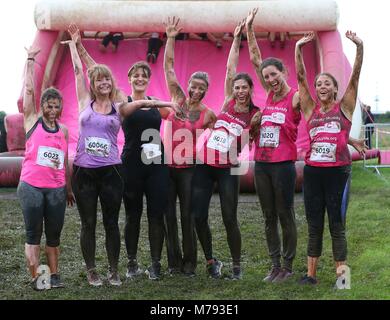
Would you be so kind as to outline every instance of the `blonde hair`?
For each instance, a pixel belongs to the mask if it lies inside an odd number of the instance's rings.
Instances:
[[[94,65],[88,69],[88,77],[90,81],[90,92],[91,98],[92,100],[96,100],[95,82],[97,78],[107,77],[111,79],[112,83],[112,89],[110,93],[109,98],[111,101],[115,101],[119,93],[119,91],[116,86],[116,82],[112,75],[112,73],[111,69],[107,66],[103,64],[96,64]]]

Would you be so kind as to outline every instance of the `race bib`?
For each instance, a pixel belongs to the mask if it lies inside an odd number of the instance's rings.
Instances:
[[[108,157],[110,153],[111,144],[107,139],[96,137],[86,137],[85,140],[85,151],[86,153],[94,156],[103,157]]]
[[[229,150],[232,143],[234,139],[234,137],[230,136],[227,132],[218,130],[214,130],[209,138],[207,143],[207,147],[221,152],[226,154]]]
[[[285,122],[285,117],[286,117],[284,113],[276,112],[275,112],[270,115],[263,115],[262,118],[261,124],[263,124],[268,121],[271,122],[278,124],[284,124]]]
[[[236,136],[241,136],[242,133],[244,129],[240,124],[234,123],[230,123],[226,121],[222,120],[219,120],[215,123],[214,128],[220,128],[222,127],[229,131],[232,134]]]
[[[310,161],[317,162],[336,162],[336,152],[337,144],[328,143],[322,142],[316,142],[318,143],[313,143],[311,150]]]
[[[312,128],[309,133],[311,138],[315,137],[317,134],[324,133],[340,133],[341,131],[341,126],[339,122],[332,121],[332,122],[327,123],[322,126]]]
[[[146,156],[147,160],[152,159],[161,155],[162,155],[162,153],[160,149],[160,145],[158,144],[148,143],[142,145],[143,151]]]
[[[280,127],[276,126],[278,127],[263,127],[261,128],[260,139],[260,147],[270,147],[275,148],[279,146]]]
[[[56,169],[63,169],[64,165],[64,153],[62,150],[51,147],[41,146],[39,146],[38,151],[36,163],[39,165]]]

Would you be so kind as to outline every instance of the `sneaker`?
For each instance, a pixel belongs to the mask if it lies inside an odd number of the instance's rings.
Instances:
[[[119,275],[117,271],[111,272],[109,270],[107,277],[109,284],[113,286],[121,286],[122,284],[122,282]]]
[[[151,62],[154,64],[156,61],[157,57],[155,53],[152,53],[151,58]]]
[[[304,285],[315,285],[319,282],[318,281],[316,278],[309,276],[307,274],[305,275],[300,279],[299,284]]]
[[[59,274],[51,274],[50,279],[51,288],[64,288],[65,286],[63,282],[61,281],[60,276]]]
[[[189,277],[187,278],[192,278],[196,276],[196,273],[193,271],[186,271],[185,273],[184,271],[184,276]]]
[[[87,271],[87,276],[88,282],[90,285],[95,287],[102,286],[102,281],[97,273],[95,268],[94,268]]]
[[[143,271],[139,266],[137,260],[133,259],[131,260],[129,260],[127,268],[126,277],[131,279],[132,278],[136,277],[142,274],[143,272]]]
[[[232,270],[232,274],[228,277],[228,279],[233,280],[241,280],[242,278],[242,268],[239,266],[233,266]]]
[[[148,276],[150,280],[159,280],[161,276],[161,264],[158,262],[153,262],[152,264],[145,272]]]
[[[174,268],[169,267],[168,270],[168,272],[169,276],[173,276],[176,275],[181,274],[181,273],[180,269],[176,268],[172,267]]]
[[[208,263],[206,267],[209,274],[211,278],[218,279],[221,277],[221,270],[223,266],[222,262],[221,262],[214,258],[214,260],[212,263]]]
[[[281,268],[279,267],[272,267],[272,268],[268,274],[263,280],[265,282],[272,282],[277,276],[281,271]]]
[[[151,53],[148,53],[146,58],[147,62],[150,62],[152,55]]]
[[[293,274],[293,272],[286,268],[282,268],[281,270],[273,280],[272,282],[275,283],[282,283],[289,279]]]

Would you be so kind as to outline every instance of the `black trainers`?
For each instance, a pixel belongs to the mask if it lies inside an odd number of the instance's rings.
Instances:
[[[306,274],[300,279],[299,284],[304,285],[317,285],[318,282],[316,278],[309,276]]]
[[[159,280],[161,276],[161,266],[160,262],[152,262],[152,264],[145,272],[148,276],[150,280]]]
[[[268,274],[263,280],[265,282],[272,282],[278,275],[281,271],[281,268],[279,267],[272,267],[272,268]]]
[[[63,282],[61,281],[60,276],[59,274],[51,274],[50,279],[51,288],[64,288],[65,286]]]
[[[109,271],[107,275],[107,279],[110,285],[115,286],[120,286],[122,285],[122,281],[121,280],[118,272],[116,271],[112,271],[114,272]]]
[[[212,263],[208,263],[206,267],[210,277],[215,279],[219,279],[221,276],[221,270],[223,266],[222,262],[221,262],[214,258],[214,260]]]
[[[142,274],[143,272],[144,271],[140,268],[136,259],[132,259],[130,260],[129,260],[127,268],[126,277],[131,279],[136,277]]]
[[[94,268],[87,270],[87,278],[88,282],[91,286],[98,287],[103,285],[103,283],[98,274],[95,268]]]
[[[173,276],[176,275],[181,274],[181,270],[178,268],[173,267],[169,267],[168,270],[168,272],[169,276]]]
[[[286,268],[282,268],[281,270],[273,280],[272,282],[275,283],[282,283],[286,281],[291,277],[293,276],[293,272],[290,270]]]
[[[239,266],[233,266],[232,270],[232,274],[230,275],[229,275],[228,279],[233,280],[241,280],[242,278],[242,268]]]

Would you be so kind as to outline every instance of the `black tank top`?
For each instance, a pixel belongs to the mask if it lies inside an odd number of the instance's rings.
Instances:
[[[151,108],[148,110],[143,110],[141,109],[137,110],[130,115],[124,118],[122,122],[122,128],[124,133],[125,141],[122,154],[122,161],[129,158],[141,160],[142,145],[150,142],[160,144],[162,156],[164,153],[164,147],[159,133],[161,124],[161,115],[157,108]],[[146,138],[141,141],[142,134],[146,129],[153,129],[156,134],[152,138],[149,133]],[[128,95],[128,102],[132,102],[132,98]],[[149,96],[147,100],[151,100]]]

